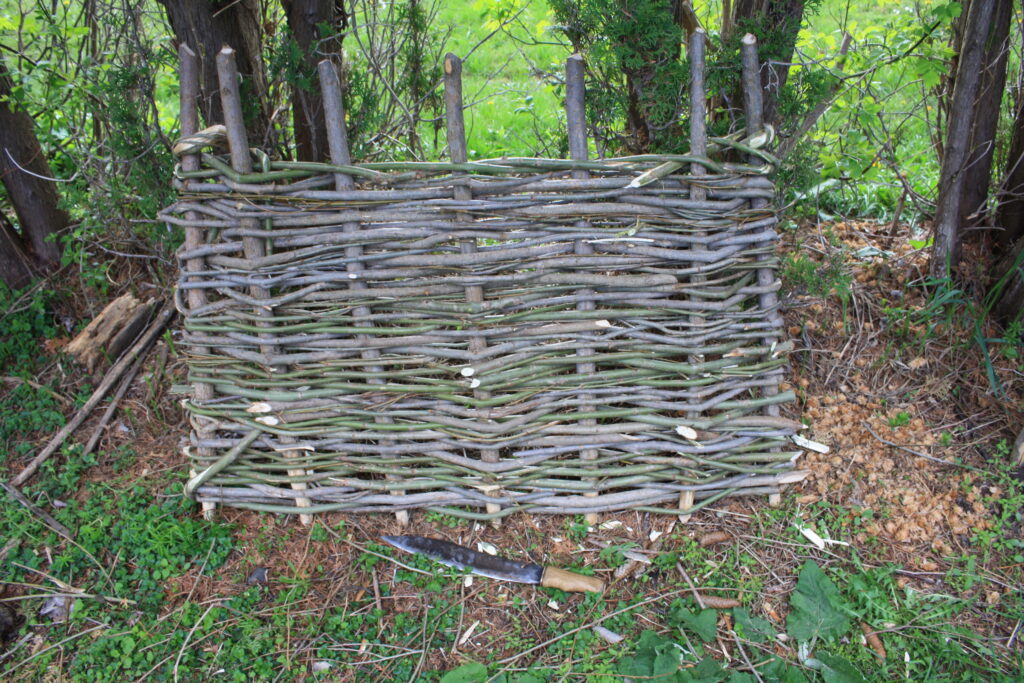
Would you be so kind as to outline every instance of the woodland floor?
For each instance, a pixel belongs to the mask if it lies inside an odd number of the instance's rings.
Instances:
[[[762,499],[727,499],[683,524],[639,512],[609,516],[591,531],[578,519],[514,516],[498,528],[417,512],[405,529],[387,516],[324,515],[310,528],[293,519],[227,509],[219,511],[218,532],[196,531],[198,541],[152,536],[178,549],[154,582],[139,578],[151,571],[123,538],[95,558],[116,580],[101,582],[96,564],[59,561],[74,549],[30,520],[8,528],[2,558],[9,581],[1,594],[25,621],[0,656],[0,678],[19,680],[106,679],[208,679],[432,680],[472,659],[511,679],[528,669],[539,679],[612,680],[644,629],[666,632],[666,614],[675,599],[691,601],[690,579],[704,595],[732,598],[782,632],[797,576],[808,559],[824,568],[856,613],[853,630],[834,645],[869,680],[982,680],[1021,675],[1022,491],[1009,463],[1009,447],[1024,415],[1024,377],[1019,360],[990,343],[988,360],[972,338],[973,321],[930,305],[922,289],[906,286],[924,278],[926,253],[911,247],[905,227],[863,221],[804,225],[786,235],[788,333],[797,343],[789,378],[801,401],[787,412],[810,425],[805,436],[831,447],[827,454],[807,452],[798,464],[812,473],[772,508]],[[114,514],[123,505],[172,506],[139,522],[146,530],[200,517],[192,504],[171,502],[183,476],[179,442],[186,428],[183,412],[165,388],[185,377],[182,361],[162,342],[137,380],[99,447],[100,456],[65,485],[67,507],[85,509],[91,496]],[[377,542],[386,532],[437,535],[471,547],[485,540],[506,556],[560,566],[591,567],[613,585],[603,597],[566,594],[445,572]],[[724,610],[715,635],[701,651],[741,672],[773,654],[793,663],[800,660],[794,642],[741,640]],[[38,613],[48,595],[88,588],[77,617],[58,623]],[[25,493],[72,525],[76,518],[31,486]],[[594,635],[595,621],[626,639],[613,645]],[[800,528],[808,528],[823,539],[821,549]],[[725,540],[707,545],[711,532],[726,532]],[[75,377],[67,377],[67,398],[73,401]],[[93,431],[89,422],[77,432],[82,441]],[[1002,396],[993,390],[989,367],[1001,386]],[[996,329],[981,329],[983,339],[996,339]],[[145,607],[142,591],[160,594]],[[21,509],[5,499],[4,513]],[[861,638],[859,625],[879,638]]]

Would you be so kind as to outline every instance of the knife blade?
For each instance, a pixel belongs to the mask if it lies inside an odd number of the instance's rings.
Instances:
[[[545,567],[532,563],[526,563],[485,554],[441,539],[412,535],[382,536],[383,541],[405,552],[423,555],[439,563],[459,569],[467,569],[473,573],[495,579],[561,589],[568,592],[604,592],[604,581],[596,577],[586,576],[554,567]]]

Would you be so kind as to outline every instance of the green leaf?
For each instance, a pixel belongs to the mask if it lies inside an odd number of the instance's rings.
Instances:
[[[776,657],[768,664],[759,670],[763,679],[767,681],[773,681],[779,683],[807,683],[807,678],[799,668],[780,658]]]
[[[715,660],[708,655],[694,667],[680,670],[675,679],[677,681],[685,683],[719,683],[725,680],[729,676],[729,672],[725,669]]]
[[[441,679],[441,683],[482,683],[487,680],[487,669],[483,664],[473,661],[471,661],[446,673]]]
[[[746,608],[733,608],[734,627],[737,634],[748,640],[759,643],[774,641],[776,632],[775,628],[771,623],[766,620],[750,615]]]
[[[681,653],[677,644],[672,640],[658,634],[651,630],[644,630],[637,644],[635,655],[622,658],[619,663],[619,673],[628,676],[665,676],[674,672],[678,669],[681,661]],[[673,677],[664,680],[678,680]]]
[[[505,673],[501,673],[496,677],[492,679],[490,683],[545,683],[545,679],[537,675],[529,672],[525,672],[520,674],[511,676]]]
[[[681,600],[677,599],[672,603],[668,616],[668,622],[670,626],[675,627],[685,626],[687,630],[699,636],[705,643],[712,642],[716,637],[717,611],[713,609],[705,609],[697,613],[692,612],[686,608]]]
[[[814,657],[825,666],[820,670],[825,683],[866,683],[866,681],[859,671],[850,664],[845,658],[825,653],[818,653]]]
[[[674,673],[679,669],[680,657],[678,652],[666,651],[657,654],[654,660],[651,675],[656,676],[666,676]]]
[[[832,639],[846,632],[850,626],[849,620],[839,608],[843,603],[840,593],[836,587],[813,561],[808,560],[801,570],[796,588],[790,600],[791,611],[787,618],[787,632],[799,641],[807,642],[817,638]]]

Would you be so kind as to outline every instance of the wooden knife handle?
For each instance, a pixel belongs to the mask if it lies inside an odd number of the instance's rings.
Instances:
[[[545,567],[541,579],[540,586],[554,588],[569,592],[604,592],[605,582],[597,577],[587,576],[552,567]]]

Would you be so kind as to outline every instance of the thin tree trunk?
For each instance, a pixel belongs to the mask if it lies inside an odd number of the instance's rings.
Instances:
[[[1014,248],[1007,252],[996,266],[995,271],[1000,274],[1000,278],[995,282],[993,286],[1003,286],[992,312],[993,317],[1005,324],[1009,324],[1024,319],[1024,237],[1015,243]]]
[[[0,213],[0,279],[12,289],[18,289],[28,284],[32,277],[31,262],[25,252],[24,243],[6,216]]]
[[[965,170],[961,209],[968,225],[980,225],[985,222],[986,216],[985,206],[989,191],[993,158],[1002,99],[1006,83],[1007,60],[1011,47],[1008,39],[1012,13],[1012,1],[997,2],[986,43],[983,67],[979,81],[979,92],[974,105],[974,122],[971,134],[970,152]]]
[[[345,14],[334,0],[282,0],[291,34],[302,53],[302,85],[297,85],[293,88],[292,107],[294,130],[298,159],[305,161],[329,161],[329,152],[323,102],[317,71],[317,64],[321,59],[339,55],[341,46],[340,31],[345,25]],[[320,35],[323,26],[330,26],[333,36]]]
[[[201,70],[199,107],[207,126],[224,122],[224,117],[220,99],[215,60],[217,53],[226,45],[234,49],[242,84],[243,102],[248,106],[245,115],[247,132],[253,144],[265,149],[273,147],[269,122],[269,114],[264,95],[267,84],[262,55],[262,32],[259,0],[158,0],[165,8],[168,20],[178,44],[185,43],[196,52],[200,60]]]
[[[998,195],[998,207],[994,223],[1002,229],[997,234],[997,241],[1000,251],[1005,252],[1016,242],[1024,239],[1024,95],[1019,95],[1012,138],[1002,185]],[[1024,65],[1021,66],[1022,72],[1020,80],[1024,82]]]
[[[60,198],[48,164],[35,133],[33,119],[23,110],[17,109],[12,97],[13,84],[4,62],[0,58],[0,175],[17,218],[19,227],[18,248],[30,261],[33,268],[45,270],[55,267],[60,260],[60,246],[54,237],[68,226],[69,215],[59,206]],[[16,237],[11,229],[6,231],[9,238]]]
[[[955,271],[959,264],[961,248],[961,204],[965,175],[964,170],[967,159],[974,116],[974,103],[979,84],[977,74],[981,71],[995,0],[974,0],[970,6],[951,104],[945,151],[941,172],[935,221],[935,237],[930,263],[930,275],[939,278]]]
[[[757,39],[759,47],[759,56],[765,63],[761,70],[764,108],[764,122],[778,127],[779,110],[779,96],[788,79],[789,64],[792,60],[805,9],[805,0],[736,0],[730,25],[734,34],[752,33]],[[742,97],[737,94],[736,102],[742,101]]]
[[[1003,256],[994,270],[1000,278],[993,283],[994,287],[1003,286],[992,314],[1006,324],[1021,319],[1024,314],[1024,243],[1024,94],[1020,94],[1024,81],[1024,65],[1019,65],[1017,85],[1018,95],[1014,120],[1013,132],[1002,185],[997,195],[998,202],[994,224],[1003,229],[996,233],[997,238],[996,249]]]

